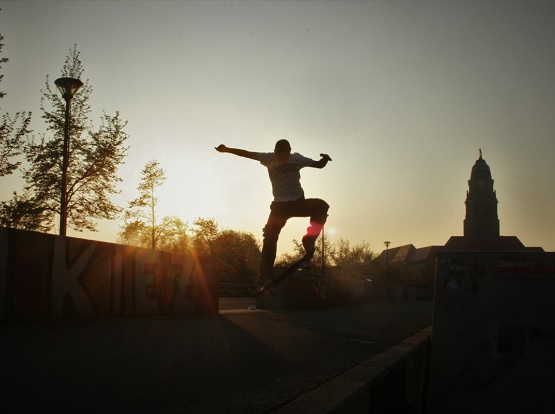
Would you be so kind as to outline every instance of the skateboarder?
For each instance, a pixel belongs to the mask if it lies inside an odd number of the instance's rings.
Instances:
[[[310,225],[302,239],[302,243],[306,253],[304,258],[308,263],[315,252],[315,242],[327,220],[329,205],[321,199],[305,199],[303,190],[300,183],[300,169],[305,167],[324,168],[331,159],[327,154],[320,154],[321,159],[316,161],[296,153],[291,153],[291,148],[288,140],[282,139],[275,144],[274,152],[270,153],[253,152],[221,145],[215,148],[220,152],[225,152],[258,161],[267,168],[272,187],[274,200],[271,204],[269,218],[263,230],[263,243],[260,268],[260,278],[256,281],[256,286],[262,286],[272,278],[272,272],[277,250],[277,243],[281,230],[285,225],[288,219],[292,217],[310,217]]]

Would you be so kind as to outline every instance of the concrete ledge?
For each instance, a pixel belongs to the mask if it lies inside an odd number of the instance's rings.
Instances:
[[[279,414],[306,413],[344,413],[349,414],[364,413],[395,412],[387,410],[388,389],[394,388],[400,391],[410,399],[411,391],[406,388],[414,387],[414,380],[408,380],[408,376],[419,378],[417,387],[423,386],[426,377],[427,363],[431,333],[431,325],[405,340],[333,379],[275,411]],[[421,412],[422,401],[413,401],[405,404],[415,404],[421,406],[415,408],[415,412]],[[409,359],[417,359],[416,365],[413,360],[408,364]],[[411,373],[406,372],[409,364]],[[373,399],[380,402],[372,404]]]
[[[368,412],[369,408],[369,398],[372,386],[385,376],[387,372],[385,368],[381,368],[366,366],[357,366],[288,404],[274,412],[279,414],[292,413],[324,413],[347,412],[351,413],[362,412]]]

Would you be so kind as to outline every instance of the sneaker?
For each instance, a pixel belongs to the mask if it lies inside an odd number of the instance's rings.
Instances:
[[[311,266],[310,264],[310,260],[306,261],[303,261],[299,267],[299,270],[302,272],[307,272],[309,271]]]

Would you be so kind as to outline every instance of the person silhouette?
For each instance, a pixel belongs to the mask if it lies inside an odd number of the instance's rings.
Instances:
[[[215,148],[219,152],[232,154],[257,161],[267,168],[272,187],[273,201],[270,206],[270,213],[266,224],[263,229],[263,242],[260,267],[260,275],[256,282],[257,287],[263,285],[272,278],[279,234],[290,217],[310,217],[310,225],[302,239],[302,243],[306,253],[303,259],[307,264],[314,255],[316,240],[321,232],[328,216],[329,205],[323,200],[315,198],[305,198],[304,191],[300,182],[300,170],[305,167],[324,168],[331,159],[328,154],[320,154],[320,160],[316,161],[297,153],[291,153],[290,143],[284,139],[276,141],[274,151],[269,153],[248,151],[243,149],[228,147],[222,144]]]

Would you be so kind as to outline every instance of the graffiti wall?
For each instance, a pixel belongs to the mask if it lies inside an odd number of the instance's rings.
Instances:
[[[29,320],[88,317],[163,315],[218,311],[219,273],[213,262],[207,259],[121,245],[12,229],[0,228],[0,320]]]

